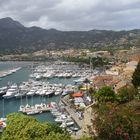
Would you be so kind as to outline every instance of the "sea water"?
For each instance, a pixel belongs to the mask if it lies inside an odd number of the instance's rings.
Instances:
[[[0,82],[0,87],[6,86],[8,82],[10,82],[18,84],[22,83],[24,81],[29,81],[27,80],[31,77],[28,76],[31,74],[31,67],[28,66],[31,66],[33,62],[0,62],[0,70],[4,70],[11,69],[17,67],[21,67],[23,68],[19,70],[11,75],[9,75],[5,77],[2,78]],[[14,112],[18,112],[19,108],[21,104],[21,99],[19,98],[4,99],[0,98],[0,117],[4,117],[9,114]],[[34,105],[38,103],[38,104],[43,103],[49,103],[52,101],[54,101],[58,103],[60,99],[60,96],[46,97],[48,96],[34,96],[32,97],[27,97],[29,98],[23,97],[22,100],[22,104],[25,105],[28,103],[30,105]],[[43,121],[54,122],[54,119],[51,113],[49,112],[44,113],[35,115],[34,115],[39,121]],[[72,78],[67,79],[65,78],[53,78],[48,80],[50,84],[57,83],[68,84],[72,84],[74,79]]]

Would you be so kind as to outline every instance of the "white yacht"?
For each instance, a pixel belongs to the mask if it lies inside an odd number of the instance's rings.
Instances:
[[[42,91],[42,89],[38,89],[35,93],[36,95],[40,95],[40,94]]]
[[[46,91],[46,95],[50,96],[54,94],[54,90],[50,89],[51,90]]]
[[[24,105],[20,105],[19,112],[23,112],[23,111],[25,107]]]
[[[72,119],[70,120],[71,119],[67,120],[64,122],[66,125],[66,126],[70,126],[74,125],[74,121]]]
[[[25,113],[28,115],[32,115],[39,114],[41,112],[38,110],[32,110]]]
[[[5,87],[1,87],[0,90],[0,96],[4,95],[5,93],[6,95],[7,87],[6,85]]]
[[[69,128],[73,131],[78,131],[80,129],[77,127],[72,126]]]
[[[5,95],[3,95],[3,99],[4,98],[8,99],[13,97],[18,93],[18,89],[17,85],[12,85],[7,91]]]
[[[54,94],[57,95],[61,94],[63,92],[61,88],[57,88]]]
[[[26,95],[26,92],[20,92],[22,93],[18,93],[14,96],[17,98],[18,98],[22,97]]]
[[[58,111],[56,112],[52,112],[52,114],[53,116],[58,118],[59,117],[63,114],[62,113]]]
[[[33,96],[35,94],[36,90],[32,90],[34,89],[30,90],[27,94],[27,96]]]
[[[39,80],[43,77],[41,76],[43,75],[37,74],[35,78],[37,79],[35,80]]]
[[[0,120],[0,132],[3,132],[3,130],[6,126],[6,125],[5,121]]]
[[[39,94],[39,95],[44,96],[42,95],[46,95],[46,90],[42,89]]]
[[[69,119],[69,117],[67,115],[63,114],[62,115],[56,118],[55,121],[58,123],[62,123]]]

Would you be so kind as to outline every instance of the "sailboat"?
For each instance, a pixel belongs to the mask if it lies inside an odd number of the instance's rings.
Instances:
[[[6,126],[6,120],[8,119],[5,118],[4,109],[4,98],[3,100],[3,106],[2,104],[3,108],[2,113],[2,118],[0,118],[0,132],[3,132],[3,130]]]
[[[4,108],[4,98],[3,100],[3,104],[2,107],[3,105],[2,110],[2,118],[0,118],[0,121],[4,121],[4,123],[7,119],[6,120],[5,115],[4,111],[5,113]]]
[[[40,112],[40,110],[36,110],[34,106],[33,105],[33,94],[32,97],[32,106],[29,108],[32,110],[27,111],[26,114],[29,115],[33,115],[41,113]]]
[[[24,106],[22,102],[22,95],[21,97],[21,106],[20,104],[19,112],[23,112]]]
[[[5,87],[1,87],[0,90],[0,96],[4,96],[2,95],[6,94],[6,92],[8,88],[6,85]]]

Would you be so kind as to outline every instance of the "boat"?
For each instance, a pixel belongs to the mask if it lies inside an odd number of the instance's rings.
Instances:
[[[44,90],[40,90],[39,95],[44,96],[42,95],[46,95],[46,90],[42,89]],[[36,94],[37,94],[37,93],[36,92]]]
[[[39,74],[38,73],[35,77],[36,80],[40,80],[42,77],[43,76]]]
[[[10,87],[6,92],[6,94],[1,97],[8,99],[14,97],[16,97],[14,96],[18,93],[18,89],[17,85],[13,84],[15,85],[10,86]]]
[[[58,117],[62,115],[62,113],[58,111],[56,112],[51,112],[54,117]]]
[[[0,118],[0,121],[6,122],[7,120],[7,118],[2,118],[4,117]]]
[[[78,131],[80,129],[77,127],[71,126],[72,127],[68,127],[73,131]]]
[[[55,122],[60,123],[61,123],[65,120],[60,117],[57,117],[55,120]]]
[[[54,93],[56,96],[62,93],[62,90],[56,90],[58,91],[54,91],[56,92]]]
[[[34,107],[35,110],[42,112],[50,111],[50,107],[44,103],[40,103],[42,104],[36,104]]]
[[[62,96],[65,96],[73,92],[74,91],[71,91],[67,89],[66,89],[62,92]]]
[[[33,96],[34,95],[36,91],[34,90],[29,90],[31,91],[27,92],[28,97],[29,96]]]
[[[6,85],[5,87],[1,87],[0,90],[0,96],[4,96],[2,95],[6,94],[7,89],[8,89]]]
[[[81,78],[74,80],[75,84],[81,83],[79,84],[83,83],[83,81],[87,78],[85,77],[81,77]]]
[[[4,96],[3,94],[3,98],[9,99],[10,98],[14,97],[17,92],[16,91],[12,89],[8,89],[8,90]]]
[[[41,111],[37,110],[32,110],[25,113],[28,115],[33,115],[41,113]]]
[[[74,125],[74,121],[72,119],[70,120],[66,120],[64,123],[67,125],[65,126],[70,126]]]
[[[22,111],[24,113],[31,111],[31,106],[28,104],[27,103],[25,107],[22,107],[22,105],[19,107],[23,108]]]
[[[0,132],[3,132],[3,130],[6,126],[6,122],[2,121],[1,119],[0,121]]]
[[[23,112],[24,108],[25,108],[24,105],[20,105],[19,112]]]
[[[64,128],[74,125],[74,124],[73,120],[67,120],[63,122],[62,123],[60,126],[62,128]]]
[[[55,120],[57,123],[61,123],[71,120],[70,116],[68,116],[64,114],[62,114],[62,115],[56,118]]]
[[[52,114],[58,113],[59,112],[57,108],[53,108],[51,111]]]
[[[67,126],[66,131],[70,134],[72,134],[74,132],[69,128]]]
[[[22,97],[26,95],[27,91],[22,91],[22,92],[18,90],[18,93],[14,96],[17,98],[18,98]]]
[[[67,127],[66,123],[63,123],[59,126],[62,128],[66,128]]]
[[[4,108],[4,100],[3,98],[2,107],[2,118],[0,118],[0,121],[5,122],[6,122],[7,118],[5,118],[5,115],[4,111],[5,113]]]
[[[54,90],[51,89],[51,90],[46,91],[46,94],[44,95],[52,96],[54,94]]]

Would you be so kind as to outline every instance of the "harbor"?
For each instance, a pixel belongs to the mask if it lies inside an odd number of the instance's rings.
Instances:
[[[0,101],[1,99],[0,105],[2,109],[2,99],[4,98],[5,105],[4,114],[7,115],[10,113],[14,112],[18,112],[19,108],[21,104],[21,96],[22,98],[22,105],[30,104],[32,106],[36,104],[40,104],[45,102],[47,104],[53,101],[58,103],[60,99],[60,95],[64,95],[68,93],[73,92],[77,90],[77,86],[73,86],[82,75],[85,76],[87,73],[84,72],[84,70],[78,68],[77,66],[73,65],[63,65],[55,64],[50,67],[50,65],[46,66],[46,71],[44,73],[45,67],[44,69],[45,65],[37,66],[33,69],[32,67],[32,63],[30,63],[31,68],[30,66],[29,68],[29,63],[25,66],[20,69],[14,73],[5,77],[4,76],[0,82],[0,87],[2,88],[6,87],[11,81],[11,83],[4,95],[2,95]],[[43,78],[39,79],[35,77],[31,77],[36,74],[41,75],[48,72],[53,73],[54,73],[51,77]],[[75,75],[72,72],[74,72],[74,69],[76,74],[78,75],[73,77],[67,76],[67,73],[72,73],[71,75]],[[42,117],[38,117],[43,119],[40,120],[45,120],[46,117],[47,119],[49,112],[45,117],[45,114],[41,114]],[[13,93],[12,95],[10,90],[14,90],[14,95]],[[7,90],[10,94],[6,94]],[[12,61],[12,68],[14,64]],[[59,77],[55,75],[62,75]],[[20,64],[20,68],[21,66],[23,64]],[[57,65],[57,70],[55,66]],[[3,111],[1,110],[0,110],[1,113]],[[37,117],[39,116],[37,113]],[[15,65],[17,66],[16,62]],[[59,68],[63,67],[62,68],[62,69]],[[86,71],[89,72],[89,70]],[[63,70],[63,75],[62,73]]]
[[[0,82],[1,87],[0,88],[0,117],[3,118],[7,115],[14,112],[19,112],[28,115],[32,115],[40,121],[42,122],[46,121],[56,123],[63,129],[67,131],[75,137],[79,137],[83,132],[83,127],[84,127],[82,111],[78,111],[72,107],[70,101],[69,102],[69,96],[75,96],[75,98],[70,100],[75,100],[74,103],[77,107],[77,105],[82,108],[86,106],[87,98],[89,101],[90,97],[81,97],[87,94],[85,90],[89,88],[88,84],[84,85],[84,80],[89,77],[96,75],[100,71],[96,70],[92,71],[88,68],[81,68],[74,64],[68,63],[61,63],[55,62],[52,64],[48,63],[36,65],[31,64],[23,67],[22,66],[13,73],[2,78]],[[83,90],[83,92],[77,93],[81,84],[82,84],[81,91]],[[4,83],[5,80],[5,85]],[[77,96],[78,93],[78,97]]]

